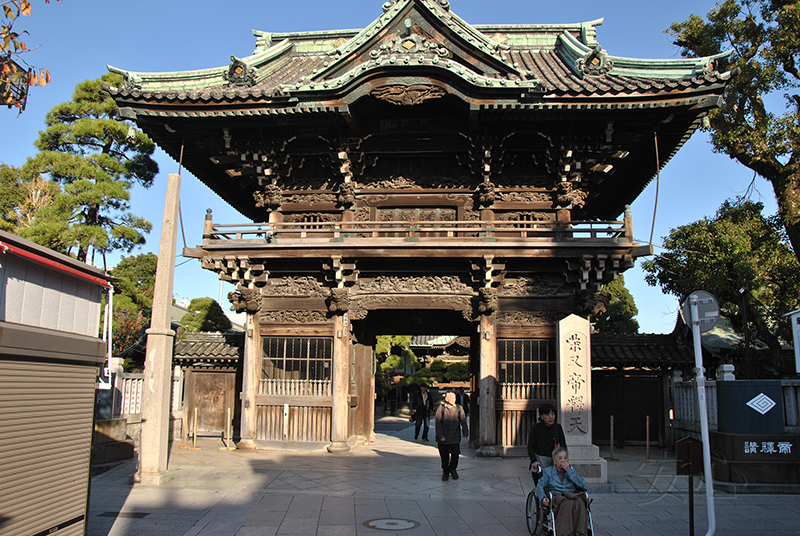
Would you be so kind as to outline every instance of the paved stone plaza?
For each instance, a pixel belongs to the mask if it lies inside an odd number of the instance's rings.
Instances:
[[[525,497],[532,487],[525,458],[490,459],[474,458],[472,449],[463,449],[457,481],[442,482],[436,443],[413,441],[413,425],[398,418],[381,419],[376,426],[376,442],[355,448],[345,456],[318,452],[276,453],[220,450],[221,441],[209,438],[198,441],[203,450],[171,449],[169,466],[176,478],[162,487],[131,486],[128,481],[135,468],[133,460],[92,479],[88,535],[274,536],[279,535],[330,536],[484,536],[527,536],[524,512]],[[614,450],[619,461],[608,461],[609,484],[590,486],[595,535],[689,535],[687,477],[676,477],[673,452],[650,451],[651,462],[643,462],[644,448]],[[717,534],[727,536],[768,534],[772,536],[796,535],[800,526],[800,500],[794,495],[738,495],[716,492]],[[695,534],[704,535],[707,529],[704,485],[695,479]]]

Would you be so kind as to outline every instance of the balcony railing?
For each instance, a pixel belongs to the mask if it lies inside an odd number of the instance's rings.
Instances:
[[[464,242],[524,241],[529,242],[597,242],[629,245],[633,243],[630,219],[624,221],[532,221],[524,220],[506,221],[427,221],[295,222],[282,222],[231,224],[214,224],[207,219],[203,245],[214,248],[247,247],[277,245],[323,245],[331,242],[365,246],[380,238],[384,243],[427,243],[434,244]]]

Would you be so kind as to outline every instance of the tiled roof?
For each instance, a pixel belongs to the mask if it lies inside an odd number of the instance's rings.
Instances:
[[[657,368],[680,368],[694,363],[694,355],[690,344],[682,340],[676,334],[592,334],[591,339],[591,353],[592,367],[634,367]]]
[[[205,359],[226,360],[240,360],[243,352],[244,342],[244,332],[213,333],[197,332],[185,332],[180,340],[176,341],[173,353],[175,360],[201,360]]]
[[[518,100],[521,91],[550,96],[595,97],[624,95],[675,94],[723,82],[729,75],[716,72],[716,61],[723,56],[685,59],[644,60],[611,56],[597,43],[595,26],[603,20],[572,24],[471,26],[434,0],[402,0],[395,3],[366,29],[307,33],[278,33],[256,32],[257,48],[252,55],[242,58],[231,56],[231,64],[203,70],[156,73],[135,72],[109,67],[113,71],[126,75],[124,87],[111,92],[117,96],[153,102],[198,103],[256,101],[280,105],[280,99],[293,96],[306,100],[327,100],[347,92],[355,84],[377,74],[396,71],[396,75],[426,71],[429,75],[480,91],[490,89],[507,92],[511,101]],[[413,18],[417,27],[425,26],[418,35],[402,29]],[[429,37],[441,32],[447,38]]]

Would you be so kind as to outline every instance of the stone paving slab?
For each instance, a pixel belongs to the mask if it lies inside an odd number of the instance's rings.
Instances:
[[[442,482],[437,449],[432,444],[413,440],[413,426],[399,427],[377,435],[376,443],[356,447],[348,454],[221,451],[219,440],[202,439],[199,451],[171,449],[170,466],[176,478],[160,488],[128,484],[135,467],[133,460],[93,478],[88,523],[89,536],[179,535],[192,536],[228,535],[233,536],[527,536],[524,512],[525,497],[532,487],[526,460],[517,458],[497,459],[474,458],[474,451],[463,447],[458,481]],[[643,462],[645,449],[615,450],[618,461],[608,461],[610,483],[591,492],[595,535],[684,536],[688,533],[688,478],[675,476],[675,461],[668,453],[650,452],[658,463]],[[716,493],[717,535],[796,535],[800,526],[800,500],[790,495],[749,495]],[[695,479],[695,534],[705,534],[707,527],[704,487],[700,479]],[[378,530],[364,524],[379,519],[410,520],[417,525],[407,530]]]

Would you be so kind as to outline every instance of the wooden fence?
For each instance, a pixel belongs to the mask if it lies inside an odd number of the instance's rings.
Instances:
[[[114,412],[115,417],[141,414],[142,410],[144,378],[144,374],[138,373],[122,373],[116,380],[116,387],[118,391]],[[172,381],[172,390],[171,411],[181,411],[183,403],[183,379],[181,374],[181,378],[173,376]]]

